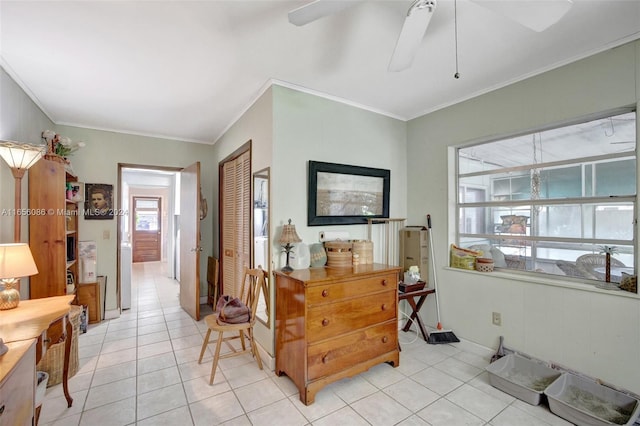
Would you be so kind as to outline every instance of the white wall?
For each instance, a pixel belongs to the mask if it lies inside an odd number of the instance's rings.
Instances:
[[[307,226],[307,200],[308,164],[309,160],[386,169],[390,169],[390,218],[406,218],[407,187],[406,124],[402,121],[341,103],[279,86],[274,86],[274,146],[272,176],[272,232],[277,240],[284,224],[290,218],[303,242],[309,244],[319,242],[319,231],[349,231],[351,239],[364,239],[367,235],[367,225]],[[284,255],[277,254],[280,248],[277,244],[272,247],[272,252],[276,253],[274,260],[277,268],[284,265]]]
[[[251,166],[252,172],[271,166],[272,161],[273,123],[272,88],[268,87],[247,110],[218,140],[213,148],[213,160],[216,166],[216,173],[214,177],[213,188],[215,196],[216,206],[218,205],[218,193],[219,177],[217,172],[219,163],[228,157],[240,147],[250,140],[252,141],[252,147]],[[274,355],[273,334],[273,317],[268,327],[258,321],[254,329],[256,340],[272,357]],[[219,221],[218,208],[212,209],[210,202],[209,214],[213,216],[215,227],[213,231],[213,256],[219,257],[219,230],[218,225]],[[276,306],[272,302],[271,306]]]
[[[211,154],[213,150],[210,145],[182,142],[67,126],[58,126],[58,131],[61,135],[69,137],[75,141],[85,141],[86,147],[79,150],[70,158],[75,172],[80,182],[114,184],[114,202],[117,196],[118,163],[134,164],[148,166],[185,167],[197,161],[201,161],[201,181],[203,194],[208,201],[214,199],[212,193],[214,175],[217,176],[217,165],[212,161]],[[107,309],[114,309],[117,305],[117,297],[115,285],[117,274],[117,220],[86,220],[80,217],[79,224],[80,240],[95,240],[98,246],[98,274],[107,276],[108,287],[106,299]],[[201,223],[203,253],[211,253],[213,220],[208,216]],[[206,277],[206,256],[201,256],[200,269],[200,295],[207,295]],[[110,239],[103,239],[104,231],[108,231]]]
[[[524,131],[620,107],[636,105],[640,97],[640,42],[635,42],[597,55],[493,92],[413,120],[408,123],[408,199],[409,218],[416,223],[427,213],[432,213],[441,310],[444,327],[453,329],[456,335],[488,347],[497,347],[498,335],[504,335],[506,345],[542,359],[554,361],[574,369],[636,392],[640,392],[640,370],[638,366],[640,347],[640,297],[624,292],[608,292],[595,289],[592,285],[562,286],[548,285],[553,282],[502,273],[485,274],[444,268],[448,263],[448,247],[454,240],[454,212],[455,194],[448,189],[454,187],[448,177],[455,173],[451,147],[471,142]],[[425,312],[430,324],[435,324],[433,300],[428,302]],[[492,311],[502,313],[503,327],[491,325]]]
[[[283,87],[276,85],[269,88],[219,140],[214,147],[216,160],[220,162],[248,140],[253,140],[252,171],[271,166],[271,208],[270,229],[272,266],[278,269],[284,265],[284,258],[277,242],[283,225],[290,217],[304,243],[310,244],[318,241],[318,232],[329,230],[348,230],[354,238],[366,238],[366,225],[307,227],[307,166],[309,160],[323,161],[387,169],[391,170],[390,216],[403,218],[406,213],[406,126],[404,122],[343,104]],[[256,339],[273,357],[274,320],[272,316],[269,330],[260,324],[256,328]],[[275,306],[272,284],[271,306]]]

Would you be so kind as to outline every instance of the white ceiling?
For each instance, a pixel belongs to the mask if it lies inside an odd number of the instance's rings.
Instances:
[[[542,33],[535,32],[469,0],[458,0],[458,48],[460,80],[455,78],[454,0],[440,0],[412,68],[396,74],[386,69],[411,0],[366,1],[333,15],[298,28],[287,21],[287,12],[308,2],[304,1],[10,1],[0,0],[0,63],[55,123],[189,141],[212,143],[244,112],[272,81],[338,99],[401,119],[407,120],[640,37],[640,0],[573,0],[573,7],[562,20]]]

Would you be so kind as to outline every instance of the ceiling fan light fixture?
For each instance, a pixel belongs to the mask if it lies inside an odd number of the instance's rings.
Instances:
[[[416,0],[412,5],[408,12],[408,16],[415,9],[420,9],[429,8],[431,13],[436,6],[436,4],[435,0]]]

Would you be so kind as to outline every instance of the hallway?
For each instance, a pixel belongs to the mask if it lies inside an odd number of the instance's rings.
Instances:
[[[511,426],[569,425],[543,406],[531,406],[491,387],[484,369],[492,353],[464,342],[453,345],[428,345],[422,340],[403,343],[400,366],[379,365],[360,375],[331,384],[318,393],[314,404],[305,407],[299,400],[297,389],[287,377],[277,377],[271,370],[259,370],[254,360],[248,355],[221,360],[213,387],[208,385],[213,345],[200,366],[197,361],[206,328],[203,321],[195,322],[179,307],[177,282],[164,277],[162,263],[134,263],[132,273],[132,307],[119,317],[90,327],[87,333],[79,336],[80,371],[68,381],[74,404],[67,409],[61,384],[48,388],[41,412],[40,425],[136,426],[226,425],[287,426],[324,425],[474,425]],[[203,306],[203,317],[211,311],[208,306]]]

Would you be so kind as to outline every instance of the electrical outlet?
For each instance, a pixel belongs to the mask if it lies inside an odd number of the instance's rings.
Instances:
[[[497,326],[501,326],[502,325],[501,314],[502,313],[494,312],[492,314],[492,324]]]
[[[108,230],[103,230],[103,239],[107,240],[110,239],[110,231]]]

